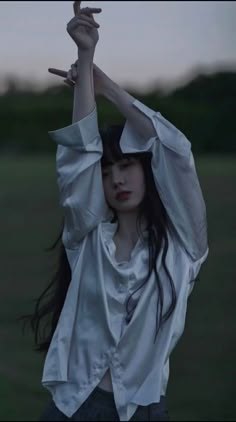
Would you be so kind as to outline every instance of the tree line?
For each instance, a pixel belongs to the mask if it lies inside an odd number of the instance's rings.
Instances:
[[[210,75],[198,75],[184,86],[175,89],[168,94],[164,94],[157,88],[145,94],[141,94],[127,89],[133,96],[151,108],[159,112],[185,134],[192,144],[193,153],[236,153],[235,130],[235,116],[236,80],[236,72],[217,72]],[[62,84],[53,87],[49,87],[39,92],[19,89],[13,84],[0,98],[0,106],[1,136],[0,150],[27,153],[44,153],[55,152],[56,146],[49,138],[48,131],[60,128],[71,124],[72,113],[73,93],[68,87]],[[123,118],[112,104],[102,98],[98,98],[97,103],[99,125],[103,126],[106,122],[117,123],[124,122]]]

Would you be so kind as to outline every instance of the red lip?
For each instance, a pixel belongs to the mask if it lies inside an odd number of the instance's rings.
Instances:
[[[119,200],[123,200],[128,199],[131,193],[130,191],[123,191],[116,194],[116,199]]]

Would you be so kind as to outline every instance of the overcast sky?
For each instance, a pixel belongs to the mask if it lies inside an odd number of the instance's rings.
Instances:
[[[187,77],[192,70],[206,66],[211,71],[215,66],[236,69],[236,2],[222,1],[120,1],[84,1],[82,7],[90,6],[102,7],[102,12],[95,18],[100,25],[99,32],[100,36],[95,55],[95,62],[112,78],[118,83],[128,86],[136,86],[141,89],[149,87],[155,83],[173,83]],[[41,1],[0,1],[0,83],[6,76],[15,75],[26,80],[33,80],[37,84],[48,84],[57,82],[61,79],[47,73],[48,67],[55,67],[67,69],[76,58],[76,47],[73,41],[66,32],[66,25],[73,16],[73,1]]]

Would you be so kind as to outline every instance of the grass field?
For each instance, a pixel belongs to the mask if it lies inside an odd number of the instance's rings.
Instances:
[[[185,331],[171,358],[171,368],[167,399],[171,420],[208,421],[236,421],[235,385],[236,375],[235,359],[236,355],[236,315],[235,308],[236,286],[236,225],[235,221],[236,199],[235,193],[236,181],[236,157],[209,156],[211,157],[196,157],[196,164],[208,211],[209,243],[209,256],[200,273],[200,278],[190,296]],[[61,220],[61,213],[58,208],[58,196],[53,156],[31,157],[17,157],[1,156],[0,161],[1,198],[0,241],[0,272],[1,276],[0,291],[1,302],[0,323],[0,420],[13,421],[24,421],[37,420],[49,397],[47,391],[41,387],[43,357],[33,351],[33,339],[30,333],[22,336],[21,327],[16,321],[17,317],[31,310],[33,298],[37,297],[49,280],[53,263],[44,250],[57,236]]]

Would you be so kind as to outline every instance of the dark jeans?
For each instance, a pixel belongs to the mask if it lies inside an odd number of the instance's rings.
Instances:
[[[119,421],[119,417],[116,408],[114,398],[112,392],[108,392],[98,387],[96,387],[87,399],[77,411],[69,418],[67,417],[57,408],[52,400],[42,415],[39,421]],[[165,397],[161,395],[161,399],[159,403],[154,403],[147,406],[139,406],[130,420],[131,421],[170,421],[166,407]]]

